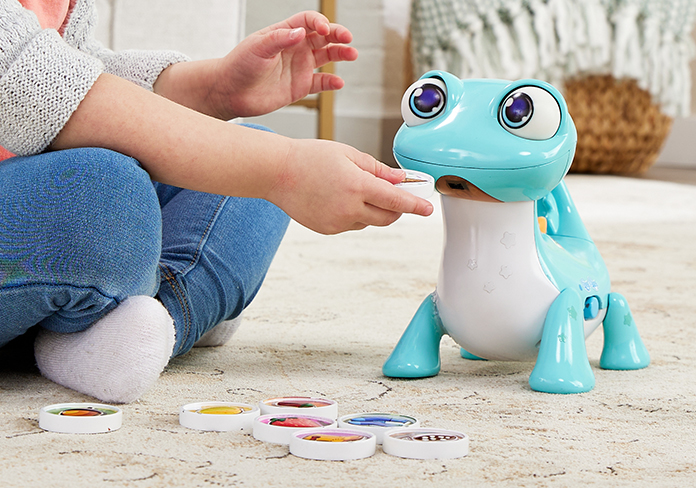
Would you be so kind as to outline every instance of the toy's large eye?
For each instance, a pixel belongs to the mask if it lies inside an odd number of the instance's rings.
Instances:
[[[447,92],[446,86],[444,82],[437,78],[428,78],[419,80],[409,87],[402,98],[401,109],[403,119],[407,126],[415,126],[423,124],[438,116],[443,110],[446,104]]]
[[[534,86],[525,86],[516,89],[505,98],[500,107],[499,116],[500,123],[509,132],[520,137],[533,140],[544,140],[553,137],[556,133],[560,125],[561,115],[560,107],[554,96],[542,88]]]

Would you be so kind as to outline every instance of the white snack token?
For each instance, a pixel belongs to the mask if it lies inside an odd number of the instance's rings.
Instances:
[[[264,400],[259,403],[260,410],[262,415],[269,414],[308,414],[326,417],[336,420],[338,417],[338,405],[335,401],[323,398],[303,397],[280,397]]]
[[[465,433],[440,429],[418,428],[416,429],[395,429],[386,433],[383,442],[383,449],[385,453],[400,457],[414,459],[449,459],[463,457],[468,454],[469,438]]]
[[[420,426],[419,422],[416,418],[404,415],[400,415],[389,413],[381,413],[372,412],[368,413],[354,414],[343,416],[339,419],[338,424],[339,428],[345,428],[369,432],[375,435],[377,444],[382,444],[385,432],[391,429],[400,428],[416,428]]]
[[[67,403],[50,405],[42,408],[39,413],[39,426],[44,430],[61,433],[81,434],[104,433],[118,430],[122,425],[122,411],[117,407],[103,404],[81,403]]]
[[[203,402],[201,403],[193,403],[182,406],[180,409],[179,421],[182,426],[192,429],[207,431],[251,431],[253,428],[253,420],[260,415],[258,406],[242,403],[218,402]]]
[[[307,459],[341,461],[360,459],[374,455],[376,448],[376,438],[372,433],[350,429],[336,429],[326,428],[324,429],[310,429],[293,433],[290,440],[289,449],[291,454]]]
[[[430,198],[434,192],[434,178],[426,173],[412,170],[404,170],[406,174],[405,179],[401,182],[395,185],[395,186],[408,192],[416,196],[426,199]]]
[[[313,429],[318,429],[336,426],[336,421],[330,418],[312,415],[298,414],[294,413],[286,414],[275,414],[263,415],[254,419],[253,434],[255,439],[265,442],[288,445],[292,434],[300,430]]]

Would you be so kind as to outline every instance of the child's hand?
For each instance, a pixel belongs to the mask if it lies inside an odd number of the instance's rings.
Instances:
[[[279,178],[266,198],[286,211],[294,220],[311,229],[324,234],[334,234],[349,230],[359,230],[369,225],[386,226],[394,222],[404,213],[412,213],[424,216],[430,215],[434,211],[431,203],[393,186],[404,179],[404,171],[390,168],[372,157],[349,146],[329,141],[311,140],[295,140],[292,144]]]
[[[316,69],[330,62],[355,60],[358,56],[357,49],[344,45],[352,41],[352,34],[343,26],[329,23],[325,17],[317,12],[308,11],[297,14],[282,22],[275,24],[249,36],[224,58],[220,59],[216,68],[208,99],[213,113],[219,118],[227,120],[240,116],[254,116],[272,112],[302,98],[311,93],[342,88],[344,84],[343,80],[335,74],[314,72]]]

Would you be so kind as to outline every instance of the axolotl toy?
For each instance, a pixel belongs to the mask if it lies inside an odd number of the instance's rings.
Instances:
[[[440,369],[440,342],[445,333],[461,347],[461,356],[468,359],[536,361],[528,381],[533,390],[552,393],[577,393],[590,391],[596,382],[585,349],[585,338],[603,323],[604,343],[599,366],[604,369],[627,370],[644,368],[651,362],[624,296],[611,291],[607,267],[583,224],[563,179],[572,163],[577,138],[576,130],[561,93],[552,86],[542,81],[462,80],[447,72],[435,71],[427,73],[407,90],[402,101],[403,124],[394,140],[394,154],[401,167],[431,175],[442,200],[444,227],[444,247],[436,290],[424,300],[382,370],[389,377],[418,378],[436,375]]]

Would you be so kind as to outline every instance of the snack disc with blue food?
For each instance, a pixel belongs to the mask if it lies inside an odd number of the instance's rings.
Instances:
[[[417,459],[450,459],[463,457],[468,454],[469,446],[469,437],[465,434],[457,431],[429,428],[408,428],[404,429],[394,429],[385,433],[383,441],[383,451],[388,454],[404,458]]]
[[[60,433],[82,434],[105,433],[117,430],[122,426],[123,411],[117,407],[105,404],[87,403],[65,403],[46,406],[39,411],[39,427],[45,430]]]
[[[421,198],[428,199],[434,194],[435,185],[434,178],[429,174],[413,170],[404,170],[406,175],[403,181],[395,185],[395,186]]]
[[[338,417],[338,407],[337,402],[329,399],[312,397],[278,397],[264,400],[259,403],[259,407],[262,415],[271,414],[289,414],[293,413],[302,414],[308,414],[326,417],[336,420]]]
[[[286,414],[272,414],[259,416],[254,420],[253,435],[255,439],[265,442],[287,445],[289,444],[292,433],[307,429],[335,427],[337,422],[331,418],[307,414],[294,413]]]
[[[387,430],[397,428],[416,428],[420,426],[419,421],[415,418],[410,416],[390,413],[374,412],[368,413],[352,414],[343,416],[339,419],[338,424],[339,428],[345,428],[369,432],[375,435],[377,444],[382,444],[384,435]]]
[[[252,431],[254,419],[259,416],[260,412],[258,407],[254,405],[244,403],[226,402],[218,402],[212,401],[210,402],[193,403],[182,406],[180,409],[179,421],[182,426],[192,429],[207,431]]]
[[[305,459],[339,461],[345,461],[366,458],[374,455],[376,448],[376,436],[369,432],[352,429],[345,429],[326,428],[322,429],[310,429],[293,432],[290,439],[289,449],[291,454]]]

